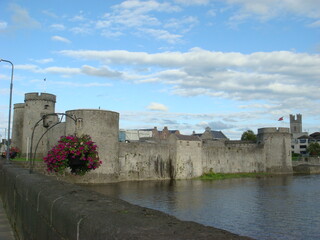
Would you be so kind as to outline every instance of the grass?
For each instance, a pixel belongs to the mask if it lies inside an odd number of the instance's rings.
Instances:
[[[13,161],[27,161],[27,159],[25,158],[20,157],[16,157],[16,158],[10,160]],[[42,159],[34,159],[35,163],[36,162],[44,161]]]
[[[270,176],[273,174],[269,173],[217,173],[209,172],[211,173],[206,173],[199,177],[199,179],[204,180],[219,180],[235,178],[254,178],[266,176]]]

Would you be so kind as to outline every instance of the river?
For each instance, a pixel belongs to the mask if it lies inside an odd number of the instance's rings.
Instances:
[[[320,175],[305,175],[303,176],[283,176],[256,178],[248,178],[208,181],[197,180],[153,181],[125,182],[100,185],[90,185],[86,187],[104,194],[122,199],[131,203],[165,212],[182,220],[194,221],[206,225],[226,230],[238,234],[264,240],[320,240]]]

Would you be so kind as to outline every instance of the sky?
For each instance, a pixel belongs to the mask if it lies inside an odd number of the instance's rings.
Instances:
[[[141,129],[157,127],[160,131],[166,126],[183,134],[202,133],[206,127],[222,132],[230,139],[240,139],[243,132],[249,129],[256,133],[259,127],[289,127],[289,114],[302,114],[304,131],[312,133],[320,130],[320,11],[319,0],[173,0],[169,1],[151,0],[104,1],[64,0],[0,0],[0,58],[11,61],[14,65],[13,90],[12,104],[24,102],[24,94],[31,92],[45,92],[57,95],[56,112],[77,109],[99,109],[120,112],[120,129]],[[11,65],[0,61],[0,133],[4,139],[8,121]],[[284,117],[284,121],[278,121],[279,117]]]

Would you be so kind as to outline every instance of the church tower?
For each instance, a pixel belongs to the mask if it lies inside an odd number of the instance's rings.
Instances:
[[[295,116],[290,114],[290,132],[293,133],[302,133],[302,116],[301,114],[297,114],[295,118]]]

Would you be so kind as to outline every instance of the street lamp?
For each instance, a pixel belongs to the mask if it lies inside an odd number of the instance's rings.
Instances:
[[[14,66],[12,62],[8,60],[0,59],[0,63],[1,61],[5,62],[10,63],[12,67],[11,76],[10,91],[9,108],[8,128],[7,146],[6,159],[6,160],[7,165],[10,161],[10,138],[11,120],[11,114],[12,98],[13,80],[13,76]]]

